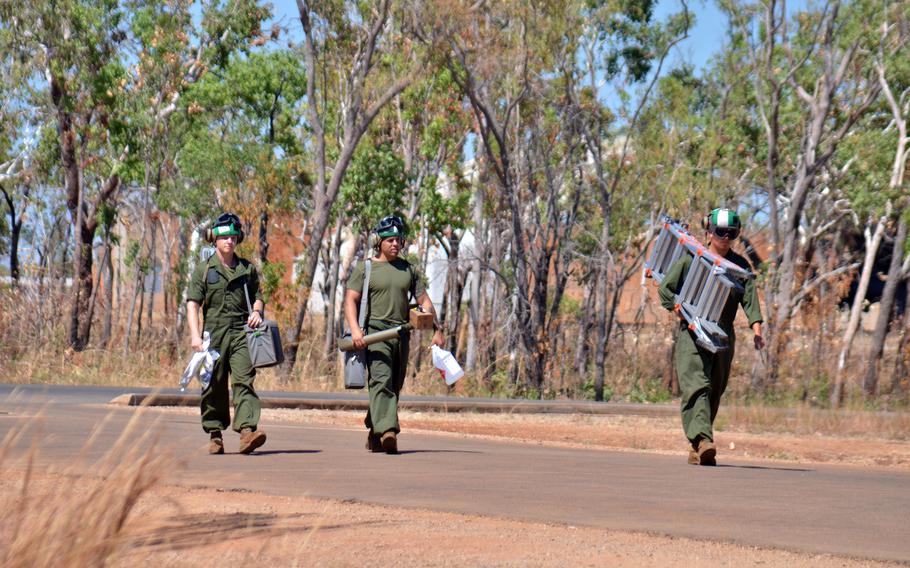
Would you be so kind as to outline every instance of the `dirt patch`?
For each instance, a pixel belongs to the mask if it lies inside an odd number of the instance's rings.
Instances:
[[[143,492],[125,522],[106,564],[114,566],[154,565],[165,566],[194,566],[241,562],[256,565],[295,566],[682,566],[845,567],[892,566],[896,564],[632,532],[613,531],[583,526],[524,522],[508,519],[381,506],[358,502],[271,495],[248,491],[225,491],[207,487],[185,487],[167,477]],[[478,437],[557,446],[675,454],[685,460],[685,443],[675,418],[610,416],[449,414],[405,411],[401,415],[404,445],[410,431],[447,436]],[[719,433],[720,459],[780,460],[910,468],[910,442],[867,438],[724,432]],[[20,510],[23,497],[35,511],[50,499],[61,499],[60,487],[74,488],[62,498],[75,498],[108,481],[101,477],[31,471],[26,493],[22,491],[26,468],[6,462],[0,477],[0,504],[6,512]],[[262,424],[285,422],[362,428],[360,412],[265,410]],[[4,515],[0,523],[0,550],[11,536],[18,513]],[[155,408],[153,412],[198,416],[197,408]]]
[[[825,555],[814,555],[647,534],[603,530],[580,526],[520,522],[503,519],[369,505],[361,503],[266,495],[257,493],[158,485],[144,494],[127,521],[108,566],[196,566],[244,563],[280,566],[592,566],[694,566],[831,567],[882,567],[898,565]],[[33,475],[29,485],[30,499],[40,502],[41,493],[50,494],[60,482],[74,482],[59,475]],[[8,469],[0,482],[0,496],[5,504],[18,495],[25,473]],[[83,477],[83,486],[104,481]]]

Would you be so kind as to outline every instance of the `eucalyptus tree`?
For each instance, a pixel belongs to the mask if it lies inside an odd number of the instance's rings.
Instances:
[[[529,271],[529,235],[526,231],[525,207],[538,207],[533,195],[522,194],[519,145],[522,141],[520,114],[532,88],[532,78],[552,69],[552,63],[546,61],[548,53],[540,48],[547,36],[556,42],[550,46],[559,52],[566,49],[559,34],[549,34],[553,29],[566,21],[560,6],[544,5],[538,10],[524,2],[501,2],[494,4],[438,3],[426,3],[424,21],[435,25],[419,32],[426,43],[438,42],[444,46],[444,57],[454,82],[467,99],[477,122],[477,131],[486,165],[494,173],[510,229],[509,253],[512,276],[507,283],[512,293],[513,327],[514,333],[510,334],[510,352],[520,347],[520,356],[512,367],[512,380],[516,383],[522,366],[526,385],[538,389],[543,379],[539,366],[532,363],[532,356],[545,356],[537,347],[541,338],[532,326],[530,288],[532,276]]]
[[[770,280],[774,293],[770,311],[770,335],[767,380],[772,385],[777,379],[791,317],[801,298],[799,292],[813,283],[804,281],[806,274],[797,270],[806,250],[802,238],[807,204],[821,191],[820,178],[843,140],[848,136],[879,94],[880,87],[875,78],[870,58],[876,45],[872,44],[865,2],[855,2],[842,6],[840,2],[829,2],[818,12],[802,12],[795,17],[792,34],[789,27],[781,28],[777,38],[790,70],[785,78],[795,108],[792,116],[798,131],[798,147],[795,159],[777,167],[784,169],[780,178],[786,180],[778,193],[786,204],[782,214],[780,248],[772,265]],[[815,279],[829,277],[825,273]]]
[[[335,340],[339,335],[344,322],[342,317],[336,319],[338,289],[344,285],[351,270],[343,270],[340,250],[342,242],[343,228],[347,228],[353,238],[353,253],[346,268],[350,269],[355,258],[369,255],[364,246],[371,229],[383,217],[393,212],[401,213],[404,208],[408,178],[402,158],[395,153],[386,141],[371,139],[368,134],[355,153],[340,189],[340,198],[333,211],[336,227],[333,237],[326,242],[324,264],[327,269],[327,276],[323,289],[323,297],[326,303],[325,320],[325,350],[327,357],[332,358],[335,352]],[[415,219],[409,218],[409,232],[413,236]]]
[[[299,130],[302,126],[299,106],[306,89],[305,71],[293,48],[274,45],[268,41],[280,39],[279,31],[275,28],[270,37],[260,36],[250,42],[256,47],[230,54],[222,64],[192,85],[181,101],[179,116],[171,128],[179,132],[171,175],[155,199],[159,209],[178,214],[181,223],[178,236],[180,253],[172,282],[175,296],[183,295],[194,261],[199,231],[221,210],[235,211],[245,220],[250,243],[257,249],[264,293],[274,314],[281,313],[280,294],[276,295],[286,269],[286,264],[269,260],[270,230],[277,219],[287,218],[305,203],[309,180],[305,165],[306,155],[299,138]],[[182,338],[184,304],[178,297],[178,318],[175,335]]]
[[[882,295],[879,313],[866,360],[867,369],[862,380],[862,390],[868,397],[877,393],[879,373],[886,337],[895,315],[894,309],[897,292],[902,283],[905,287],[910,270],[910,255],[906,254],[908,231],[908,216],[910,200],[905,181],[908,159],[910,155],[910,80],[910,27],[910,7],[897,4],[889,5],[885,4],[878,15],[880,40],[874,64],[886,108],[890,111],[890,119],[880,132],[887,139],[893,139],[891,156],[890,175],[885,193],[893,211],[888,222],[892,239],[891,258]],[[849,345],[845,345],[842,350],[849,354]],[[898,350],[897,359],[904,355]]]
[[[459,256],[470,212],[469,202],[471,187],[465,169],[464,146],[472,127],[472,116],[462,103],[462,98],[446,66],[434,59],[431,67],[400,95],[377,122],[377,132],[391,133],[392,147],[402,160],[407,181],[404,208],[408,219],[420,221],[421,236],[425,236],[427,245],[438,244],[447,259],[446,277],[442,304],[438,314],[444,327],[449,348],[455,353],[461,312],[461,298],[468,272],[468,264]],[[422,252],[429,254],[429,245]]]
[[[319,261],[319,255],[343,179],[358,145],[379,112],[410,84],[419,69],[415,64],[416,52],[413,45],[403,40],[392,18],[394,5],[391,0],[366,3],[349,1],[319,2],[296,0],[304,34],[303,53],[307,73],[306,118],[308,130],[305,144],[311,156],[314,181],[312,189],[312,209],[306,220],[303,233],[304,253],[297,275],[299,290],[295,317],[292,323],[286,349],[285,374],[289,373],[295,364],[309,297]]]
[[[41,135],[41,115],[30,117],[32,109],[29,99],[30,90],[27,85],[28,79],[26,71],[13,56],[0,59],[0,191],[7,214],[0,218],[0,235],[8,235],[8,240],[0,241],[0,252],[9,255],[9,273],[13,286],[18,285],[20,274],[19,250],[25,216],[33,198],[33,184],[42,181],[37,178],[33,156],[38,144],[37,137]],[[7,30],[0,29],[0,46],[11,40]]]
[[[91,246],[97,224],[97,213],[104,202],[110,201],[121,187],[120,171],[128,153],[128,144],[122,135],[125,117],[114,91],[125,71],[120,59],[121,47],[126,38],[121,26],[125,11],[114,1],[95,3],[73,1],[54,4],[21,2],[3,3],[2,17],[19,40],[13,54],[41,71],[46,79],[49,106],[55,116],[66,199],[74,227],[75,243],[74,261],[75,270],[68,342],[79,351],[88,343],[91,321],[89,303],[93,283]]]
[[[59,166],[75,236],[73,293],[69,329],[69,344],[79,351],[89,342],[92,319],[93,262],[92,245],[102,209],[116,202],[126,179],[133,179],[144,164],[143,184],[147,189],[156,178],[149,170],[148,147],[141,131],[150,124],[159,126],[174,110],[182,92],[216,60],[244,39],[264,12],[253,2],[241,0],[202,6],[201,33],[192,45],[193,28],[189,2],[141,1],[134,2],[69,0],[53,3],[39,3],[14,0],[2,4],[2,17],[17,40],[11,48],[15,56],[31,65],[46,80],[46,106],[55,119],[59,149]],[[148,87],[152,84],[159,88],[153,93]]]
[[[212,188],[207,201],[209,206],[219,205],[238,212],[245,219],[256,219],[258,226],[256,245],[260,262],[267,263],[269,247],[268,232],[271,217],[276,213],[294,211],[301,200],[306,179],[304,167],[305,156],[299,137],[299,130],[302,126],[299,107],[306,90],[306,76],[303,66],[291,48],[274,47],[245,54],[237,53],[231,56],[224,67],[200,80],[185,97],[185,107],[190,116],[186,121],[188,131],[180,160],[180,176],[196,184]]]
[[[135,139],[136,166],[131,171],[131,180],[142,194],[142,211],[137,220],[141,223],[140,252],[141,261],[137,263],[133,277],[134,291],[129,310],[123,349],[128,350],[135,305],[145,281],[141,276],[141,267],[150,266],[153,278],[157,278],[157,236],[162,225],[158,207],[158,201],[167,201],[161,192],[177,171],[176,154],[181,150],[184,118],[197,110],[186,97],[196,83],[211,73],[217,75],[227,66],[233,53],[247,48],[261,37],[260,24],[269,12],[255,0],[233,0],[225,3],[215,2],[202,4],[198,22],[194,21],[193,2],[148,2],[131,5],[130,24],[133,40],[130,45],[137,55],[129,70],[130,78],[125,87],[125,103],[129,105],[131,132]],[[154,288],[148,290],[147,320],[151,320]],[[141,327],[141,309],[137,325],[137,338]],[[167,277],[170,270],[168,260],[163,276]]]
[[[672,48],[688,35],[690,16],[685,2],[680,3],[682,10],[663,23],[653,22],[654,2],[640,1],[617,6],[611,3],[586,3],[582,12],[583,32],[579,40],[582,56],[577,80],[573,80],[569,92],[580,112],[580,128],[590,163],[593,202],[598,211],[587,220],[597,227],[596,233],[589,232],[589,245],[583,253],[587,258],[589,268],[586,296],[593,313],[593,321],[581,323],[585,333],[590,324],[594,370],[595,400],[603,400],[606,359],[617,307],[623,285],[636,270],[647,243],[630,238],[643,231],[649,211],[643,214],[640,205],[660,203],[659,199],[646,198],[633,177],[626,181],[626,175],[637,170],[638,180],[651,165],[642,163],[636,155],[637,135],[642,115],[653,96],[655,86],[662,76],[666,59]],[[618,113],[609,110],[608,99],[612,96],[621,101]],[[642,89],[634,99],[629,90],[642,83]],[[584,357],[579,349],[576,365],[582,366]],[[640,204],[632,210],[624,210],[636,201]],[[625,257],[630,263],[617,262],[618,257]]]

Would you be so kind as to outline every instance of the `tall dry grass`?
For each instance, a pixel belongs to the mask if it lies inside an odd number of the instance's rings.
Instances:
[[[772,433],[808,436],[829,436],[863,438],[875,438],[887,440],[904,441],[910,440],[910,413],[854,410],[834,410],[806,407],[784,408],[775,408],[761,405],[749,406],[724,405],[718,417],[717,427],[724,430],[754,433]]]
[[[0,472],[21,472],[21,483],[15,491],[3,492],[1,505],[4,512],[0,529],[0,565],[11,568],[74,566],[104,566],[122,550],[126,543],[125,525],[138,501],[173,467],[173,460],[157,451],[152,429],[142,425],[144,412],[135,412],[117,440],[97,462],[88,464],[75,462],[52,475],[55,483],[37,482],[45,474],[38,465],[42,444],[47,440],[40,434],[42,417],[32,418],[10,430],[0,446]],[[101,423],[87,440],[85,448],[90,448],[105,425]]]
[[[97,346],[100,324],[95,325],[91,347],[79,353],[66,348],[66,314],[69,303],[65,288],[0,289],[0,364],[6,371],[4,382],[151,387],[175,387],[190,355],[188,338],[178,338],[160,314],[124,356],[122,330],[116,331],[107,347]],[[830,301],[801,313],[790,332],[778,382],[756,390],[754,379],[764,373],[764,360],[751,348],[751,337],[744,320],[738,321],[738,345],[732,373],[725,397],[726,401],[777,406],[827,407],[845,315]],[[593,399],[593,365],[579,371],[574,360],[579,339],[571,316],[566,316],[562,333],[551,342],[546,378],[540,392],[512,379],[508,371],[512,354],[505,351],[505,338],[498,338],[499,349],[490,367],[469,371],[454,389],[447,388],[429,361],[429,334],[412,334],[410,364],[405,390],[407,394]],[[605,395],[612,401],[665,402],[673,398],[668,389],[675,323],[669,315],[665,320],[640,325],[618,324],[610,343],[605,372]],[[258,370],[256,384],[258,390],[303,391],[343,391],[338,352],[325,354],[321,318],[317,315],[309,319],[310,329],[303,332],[293,376],[284,378],[277,369]],[[890,334],[883,362],[878,395],[866,398],[858,385],[868,365],[863,356],[868,350],[869,332],[859,332],[847,370],[846,407],[854,409],[907,409],[910,405],[910,392],[905,377],[895,377],[898,333]]]

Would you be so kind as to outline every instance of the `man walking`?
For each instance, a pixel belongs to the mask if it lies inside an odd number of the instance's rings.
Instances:
[[[750,327],[754,332],[753,342],[756,349],[762,349],[764,345],[761,329],[762,318],[754,280],[748,279],[743,293],[731,293],[721,313],[718,324],[728,336],[729,348],[714,354],[698,346],[682,315],[676,344],[675,361],[681,393],[681,414],[684,431],[691,445],[688,462],[694,465],[716,465],[716,447],[714,443],[713,426],[730,374],[735,345],[734,322],[738,305],[742,305]],[[739,235],[742,222],[734,210],[718,208],[711,211],[702,223],[706,229],[710,252],[748,270],[750,266],[744,258],[731,250],[732,243]],[[675,297],[681,288],[694,258],[689,254],[685,254],[669,269],[659,288],[659,295],[662,306],[671,311],[675,309]]]
[[[397,435],[400,431],[398,416],[398,401],[406,372],[410,333],[404,331],[398,338],[366,346],[363,340],[364,335],[392,328],[409,321],[409,295],[413,296],[424,311],[433,314],[435,332],[431,343],[440,346],[444,345],[444,337],[436,319],[434,306],[426,291],[416,268],[399,256],[404,246],[405,226],[401,218],[393,215],[382,219],[374,229],[375,239],[368,293],[366,329],[361,329],[358,320],[358,312],[365,276],[365,261],[356,265],[347,284],[344,302],[345,317],[355,349],[367,349],[369,408],[364,422],[368,430],[367,449],[376,452],[397,453]]]
[[[210,384],[202,393],[201,409],[202,427],[210,436],[209,454],[224,454],[222,433],[230,424],[228,380],[230,374],[233,397],[234,412],[233,429],[240,433],[240,453],[249,454],[266,442],[266,433],[258,429],[261,407],[260,401],[253,387],[255,372],[251,362],[244,330],[244,324],[255,329],[262,322],[264,304],[259,287],[258,273],[251,263],[235,254],[235,247],[243,241],[244,235],[240,220],[235,214],[225,213],[218,217],[211,229],[206,230],[206,239],[215,245],[216,253],[196,269],[190,281],[187,297],[187,315],[192,349],[202,351],[202,336],[200,332],[199,308],[202,307],[205,331],[210,333],[210,347],[219,351],[220,357],[215,363]]]

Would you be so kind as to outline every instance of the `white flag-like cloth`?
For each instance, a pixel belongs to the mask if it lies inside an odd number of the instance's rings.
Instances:
[[[210,333],[206,330],[203,334],[202,351],[194,352],[186,368],[181,377],[179,385],[181,392],[186,392],[187,387],[194,377],[198,379],[203,392],[208,386],[210,382],[214,363],[220,358],[220,354],[217,350],[209,348],[210,344]]]
[[[447,385],[452,385],[464,375],[464,371],[451,353],[433,344],[432,349],[432,360],[435,368],[439,370]]]

